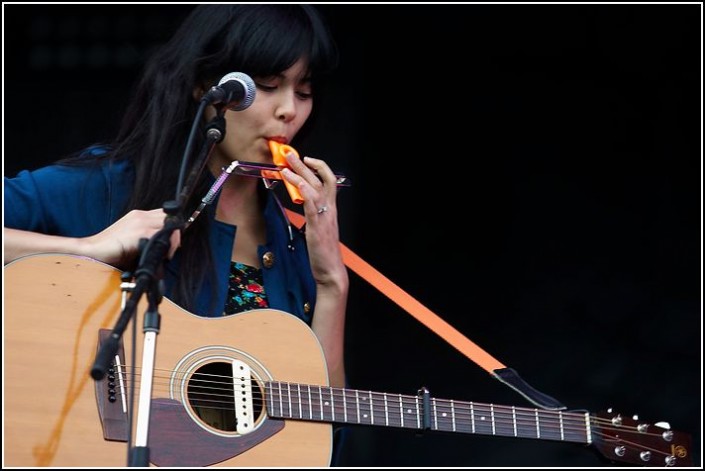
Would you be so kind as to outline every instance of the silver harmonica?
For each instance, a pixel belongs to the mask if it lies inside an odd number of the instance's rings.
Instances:
[[[241,161],[234,161],[229,168],[232,173],[239,175],[260,178],[264,178],[270,180],[282,180],[281,171],[281,167],[271,164],[257,163]],[[336,173],[336,185],[340,187],[347,187],[351,186],[351,182],[349,178],[343,175]]]
[[[262,178],[268,188],[273,186],[278,181],[284,179],[281,175],[281,167],[271,164],[234,161],[226,168],[224,168],[220,176],[215,181],[206,195],[201,201],[200,205],[192,214],[185,224],[186,229],[197,218],[205,207],[213,202],[220,189],[227,178],[233,174],[258,178]],[[335,174],[336,178],[336,185],[339,187],[347,187],[351,186],[350,180],[343,175]]]

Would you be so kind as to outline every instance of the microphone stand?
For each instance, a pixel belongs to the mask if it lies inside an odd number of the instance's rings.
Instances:
[[[138,268],[135,272],[135,282],[131,290],[131,294],[107,340],[101,344],[91,371],[94,380],[100,380],[104,378],[118,350],[120,340],[127,326],[134,315],[139,301],[143,294],[147,293],[148,307],[143,320],[144,343],[143,348],[140,390],[138,405],[135,446],[128,451],[128,467],[149,467],[149,455],[148,440],[154,367],[156,355],[156,337],[159,333],[161,316],[157,310],[163,296],[162,265],[171,247],[170,238],[174,231],[183,229],[182,205],[186,203],[193,186],[197,181],[214,146],[224,138],[225,131],[224,108],[220,107],[216,116],[207,126],[206,138],[186,185],[180,193],[177,201],[171,200],[164,203],[163,208],[167,215],[163,228],[143,244]],[[132,414],[130,408],[130,419],[128,425],[128,436],[132,435]]]
[[[157,336],[160,325],[160,315],[157,308],[162,299],[161,265],[166,258],[171,245],[170,238],[174,231],[183,227],[183,219],[180,214],[179,205],[173,201],[168,201],[162,206],[167,214],[163,228],[144,244],[138,268],[135,272],[136,280],[130,296],[123,309],[113,330],[98,352],[90,375],[96,380],[101,380],[105,375],[119,347],[119,342],[129,322],[134,316],[139,301],[143,294],[147,293],[148,307],[143,320],[144,339],[140,391],[135,446],[131,449],[128,458],[128,466],[143,467],[149,466],[149,449],[147,445],[149,416],[151,405],[152,385]],[[131,435],[131,419],[128,425],[129,434]]]
[[[166,258],[171,244],[170,239],[173,232],[183,227],[183,220],[179,205],[172,201],[168,201],[162,206],[167,214],[163,229],[152,238],[144,249],[142,264],[136,271],[137,286],[143,278],[147,286],[147,293],[148,307],[143,320],[143,330],[144,334],[141,375],[140,392],[138,407],[135,444],[131,451],[128,465],[138,467],[149,467],[149,455],[148,440],[154,367],[156,355],[156,337],[159,332],[161,317],[158,311],[158,306],[161,302],[163,295],[163,284],[161,274],[161,265]]]
[[[190,197],[194,186],[201,174],[215,145],[221,142],[225,136],[225,120],[223,116],[224,111],[219,111],[217,115],[206,125],[206,140],[200,149],[199,154],[185,185],[178,196],[181,206],[185,205]]]

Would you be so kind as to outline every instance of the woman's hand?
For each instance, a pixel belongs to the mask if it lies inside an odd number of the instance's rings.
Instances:
[[[337,179],[330,167],[322,160],[304,156],[303,161],[292,154],[287,154],[287,160],[291,169],[284,168],[281,173],[285,179],[296,186],[304,199],[303,205],[306,222],[306,237],[313,274],[319,288],[334,288],[347,290],[347,272],[343,263],[339,245],[339,233],[336,202],[337,192]]]
[[[80,254],[92,257],[119,268],[125,269],[134,263],[138,254],[140,238],[150,238],[163,227],[166,214],[161,208],[153,210],[132,210],[116,222],[99,233],[80,240]],[[180,244],[180,231],[173,231],[171,238],[171,243],[168,257],[171,258]]]

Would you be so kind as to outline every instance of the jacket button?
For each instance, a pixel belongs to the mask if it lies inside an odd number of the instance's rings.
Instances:
[[[275,258],[274,254],[270,251],[271,252],[267,252],[263,255],[262,260],[264,267],[269,268],[270,268],[274,265],[275,259]]]
[[[311,306],[309,302],[305,302],[304,305],[304,311],[307,315],[310,311],[311,309]]]

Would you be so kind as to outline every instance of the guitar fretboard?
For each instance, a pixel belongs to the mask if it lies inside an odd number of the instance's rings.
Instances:
[[[430,430],[438,431],[552,440],[591,444],[590,417],[588,413],[579,413],[526,408],[431,398],[427,403],[429,410],[425,412],[423,397],[273,381],[265,383],[266,409],[271,417],[312,421],[395,427],[422,430],[427,425]]]

